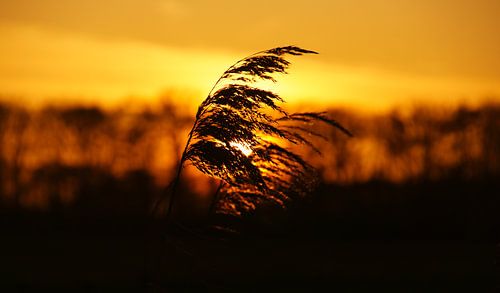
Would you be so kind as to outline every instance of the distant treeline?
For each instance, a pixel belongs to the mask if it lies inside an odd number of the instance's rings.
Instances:
[[[70,205],[75,201],[81,201],[87,187],[108,182],[126,195],[131,188],[154,198],[169,181],[173,173],[193,118],[181,114],[171,103],[165,103],[161,109],[153,111],[130,112],[117,110],[111,112],[91,107],[57,108],[53,106],[31,112],[19,107],[0,105],[0,201],[2,206],[12,206],[42,209],[51,205]],[[500,104],[488,104],[475,109],[463,107],[449,110],[421,106],[405,112],[394,111],[387,115],[364,115],[350,111],[336,110],[329,111],[330,117],[339,121],[354,133],[354,138],[348,138],[337,131],[319,127],[315,131],[321,133],[327,139],[316,141],[323,155],[318,156],[311,150],[303,150],[303,154],[321,170],[325,183],[346,185],[374,181],[385,181],[393,183],[413,183],[446,180],[482,181],[498,178],[500,173]],[[143,201],[145,206],[152,201],[143,198],[127,202]],[[196,183],[205,184],[210,181],[197,178]]]
[[[348,183],[379,180],[397,183],[448,180],[487,180],[497,177],[500,173],[500,105],[489,104],[473,109],[462,107],[453,109],[434,108],[422,106],[404,112],[396,111],[386,115],[370,116],[362,116],[343,111],[331,111],[333,117],[346,124],[354,134],[355,138],[346,138],[336,132],[328,133],[329,142],[320,145],[324,156],[316,159],[317,163],[323,170],[324,179],[328,182]]]

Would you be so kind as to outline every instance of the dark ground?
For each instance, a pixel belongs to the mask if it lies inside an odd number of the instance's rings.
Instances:
[[[328,185],[321,186],[315,195],[282,213],[271,208],[261,210],[249,219],[224,219],[225,223],[238,228],[242,233],[228,235],[205,229],[201,223],[208,223],[204,218],[189,219],[180,210],[175,217],[185,225],[170,227],[167,235],[161,235],[165,230],[161,221],[145,217],[141,206],[137,211],[104,210],[81,203],[71,208],[61,208],[48,212],[33,212],[2,208],[0,227],[0,292],[53,291],[76,292],[142,291],[151,292],[215,291],[240,292],[274,291],[311,292],[335,291],[344,292],[392,291],[401,292],[495,292],[496,263],[498,236],[498,181],[489,180],[484,182],[445,182],[396,185],[378,182],[345,187]]]
[[[244,218],[207,218],[208,202],[201,203],[189,190],[193,183],[186,179],[175,207],[174,219],[178,224],[168,227],[149,213],[155,199],[162,191],[155,183],[158,175],[174,174],[176,165],[161,159],[165,155],[175,158],[180,154],[186,136],[181,130],[190,130],[193,117],[176,108],[174,103],[164,103],[159,112],[146,110],[136,113],[119,110],[109,112],[95,107],[46,108],[36,112],[12,105],[0,104],[0,293],[53,291],[74,292],[144,291],[149,292],[214,291],[238,292],[245,291],[433,292],[495,292],[500,238],[499,196],[500,192],[500,104],[485,104],[477,108],[460,107],[448,110],[421,106],[411,110],[407,115],[397,110],[386,115],[364,116],[357,112],[331,109],[328,114],[356,134],[353,139],[319,126],[315,130],[328,138],[317,146],[326,156],[306,155],[331,182],[372,182],[347,185],[321,185],[313,196],[295,203],[286,212],[267,206]],[[240,232],[228,234],[206,229],[213,224],[223,224]],[[392,177],[408,182],[400,185],[389,183]]]

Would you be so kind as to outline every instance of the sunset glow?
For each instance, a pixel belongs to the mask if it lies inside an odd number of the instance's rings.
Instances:
[[[253,152],[251,148],[246,144],[238,142],[230,142],[230,146],[242,152],[247,157]]]
[[[95,103],[105,106],[119,106],[130,101],[153,104],[166,97],[182,101],[185,106],[193,108],[201,101],[222,72],[235,61],[255,51],[292,44],[319,51],[320,55],[293,61],[289,76],[279,78],[273,89],[283,95],[293,105],[354,107],[358,109],[379,111],[415,103],[455,104],[462,103],[472,104],[500,97],[500,38],[500,20],[494,12],[500,9],[498,2],[486,1],[390,1],[383,4],[373,1],[318,1],[312,5],[299,2],[271,3],[258,1],[253,5],[223,1],[213,5],[203,1],[151,0],[144,1],[132,0],[102,3],[98,1],[43,1],[0,1],[0,27],[3,43],[0,49],[0,99],[34,106],[48,103]],[[258,7],[268,7],[264,15]],[[277,13],[285,7],[287,13]],[[223,20],[232,24],[222,25]]]
[[[483,292],[489,286],[491,255],[500,256],[499,224],[500,154],[500,0],[273,0],[104,0],[0,0],[0,245],[2,268],[0,292],[104,291],[159,292],[193,291],[264,292],[270,291],[345,292],[429,291],[431,287],[443,292]]]

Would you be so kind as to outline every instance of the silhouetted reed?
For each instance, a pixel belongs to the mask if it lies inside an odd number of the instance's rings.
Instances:
[[[278,104],[285,101],[277,94],[258,87],[255,82],[266,80],[275,82],[274,73],[286,74],[290,63],[284,57],[288,55],[318,54],[316,52],[293,46],[275,48],[253,54],[238,61],[226,70],[216,82],[206,98],[199,107],[178,167],[177,173],[173,183],[167,214],[167,219],[172,211],[182,168],[187,161],[209,176],[221,180],[219,191],[224,195],[217,199],[221,202],[218,206],[222,212],[237,214],[254,209],[256,204],[264,200],[270,200],[284,206],[285,202],[291,198],[304,195],[311,190],[316,180],[314,168],[299,156],[286,148],[282,143],[304,144],[319,152],[310,141],[310,136],[324,137],[306,127],[316,122],[323,122],[340,130],[346,134],[351,135],[349,131],[323,113],[316,112],[300,113],[289,113]]]

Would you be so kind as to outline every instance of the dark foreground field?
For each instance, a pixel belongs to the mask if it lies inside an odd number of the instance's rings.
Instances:
[[[495,233],[498,229],[495,211],[499,201],[488,192],[499,189],[497,183],[453,183],[454,185],[442,183],[397,186],[383,183],[373,183],[347,187],[322,185],[316,195],[285,212],[278,212],[270,209],[256,215],[250,220],[225,219],[226,223],[238,223],[239,234],[226,234],[205,229],[203,218],[191,219],[178,215],[179,220],[186,223],[169,228],[170,233],[162,236],[164,231],[161,221],[142,216],[113,212],[106,214],[90,208],[84,211],[78,208],[47,213],[23,212],[11,213],[4,210],[1,223],[0,266],[0,288],[2,292],[57,290],[68,292],[121,291],[181,292],[186,291],[225,291],[230,292],[283,291],[318,292],[339,290],[343,292],[391,291],[410,292],[492,292],[495,287]],[[454,192],[442,195],[445,190]]]

